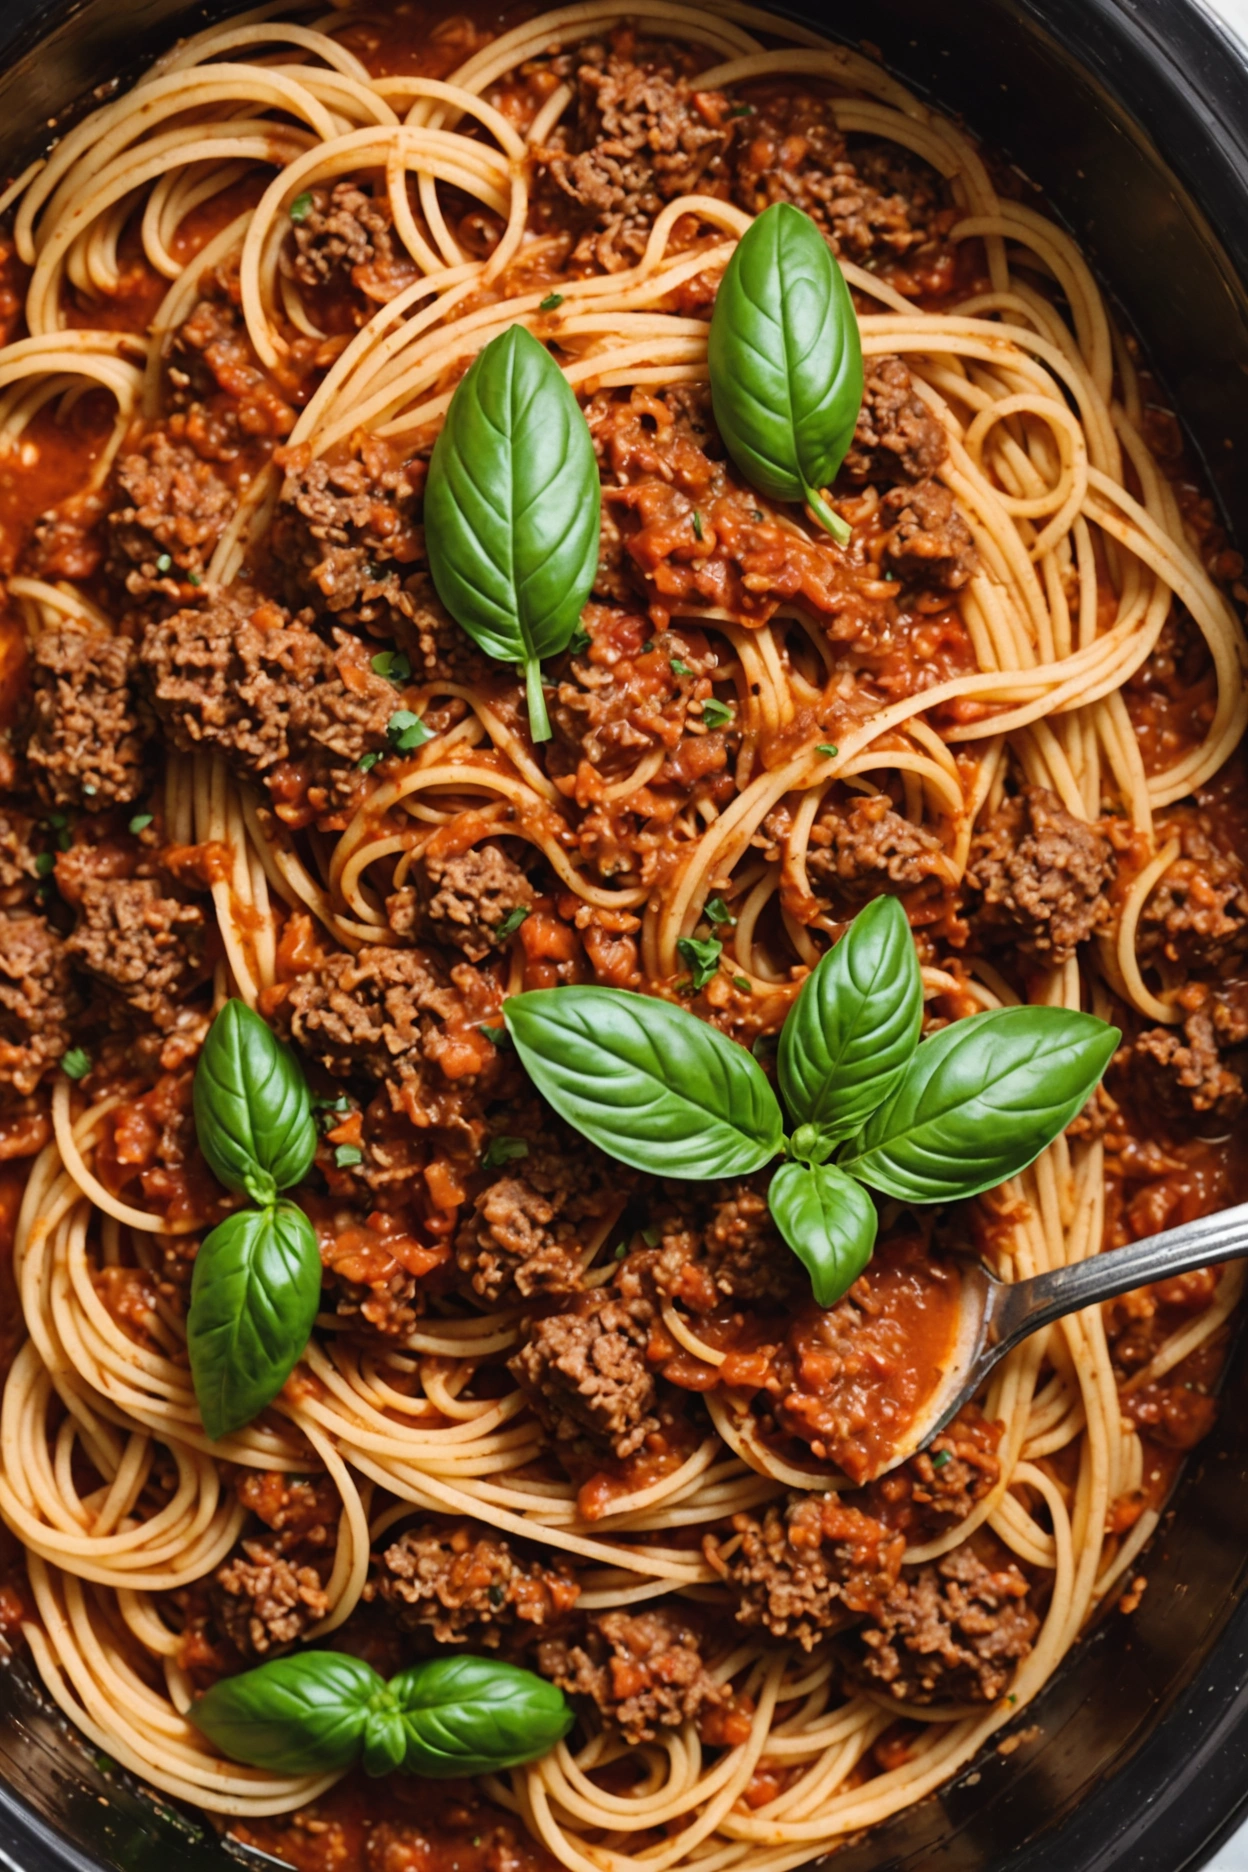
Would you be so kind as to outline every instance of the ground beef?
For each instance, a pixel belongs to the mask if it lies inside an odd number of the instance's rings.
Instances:
[[[631,1744],[653,1740],[661,1729],[674,1727],[730,1702],[731,1688],[714,1682],[703,1661],[700,1634],[678,1608],[660,1607],[634,1614],[619,1610],[591,1615],[579,1643],[553,1638],[540,1644],[537,1668],[567,1693],[592,1699],[605,1718],[618,1726]]]
[[[873,1482],[863,1494],[864,1509],[904,1533],[910,1545],[925,1541],[968,1516],[976,1504],[990,1492],[1000,1477],[999,1447],[1002,1425],[984,1417],[978,1406],[971,1404],[926,1448]]]
[[[316,606],[354,622],[371,623],[388,618],[392,610],[407,612],[416,608],[405,601],[401,579],[424,557],[422,536],[413,513],[423,480],[424,464],[396,465],[384,443],[365,437],[352,454],[310,458],[305,448],[289,450],[284,457],[285,473],[271,537],[272,548],[300,593],[309,595]]]
[[[365,1599],[384,1601],[402,1628],[428,1628],[436,1642],[497,1649],[507,1629],[519,1624],[539,1630],[551,1626],[575,1604],[580,1590],[567,1565],[558,1559],[553,1566],[520,1558],[506,1540],[473,1523],[463,1521],[446,1524],[427,1523],[405,1532],[380,1555],[375,1573],[365,1589]]]
[[[976,937],[990,946],[1000,943],[1044,966],[1059,967],[1075,954],[1079,945],[1106,922],[1111,911],[1105,894],[1115,872],[1111,847],[1101,834],[1066,811],[1050,790],[1025,785],[980,827],[973,837],[965,880],[970,894],[967,913]]]
[[[939,238],[954,223],[943,183],[935,172],[894,145],[858,144],[851,153],[826,99],[801,94],[788,86],[778,95],[764,99],[753,113],[738,123],[733,155],[732,198],[750,213],[758,214],[777,201],[790,201],[810,215],[830,238],[836,254],[860,263],[893,261]]]
[[[295,1564],[261,1539],[241,1541],[239,1549],[216,1570],[210,1595],[220,1628],[245,1660],[254,1661],[285,1650],[329,1611],[329,1600],[315,1567]]]
[[[925,481],[940,465],[948,452],[944,429],[913,388],[912,377],[901,358],[887,355],[864,360],[864,397],[853,440],[841,471],[855,484],[919,483]]]
[[[1189,984],[1180,997],[1188,1010],[1180,1027],[1160,1026],[1146,1030],[1115,1056],[1114,1069],[1138,1109],[1183,1129],[1198,1120],[1230,1120],[1243,1110],[1246,1092],[1240,1074],[1225,1063],[1223,1053],[1248,1043],[1248,994],[1242,986],[1214,990],[1203,984]]]
[[[292,982],[288,1003],[292,1032],[298,1044],[338,1079],[361,1075],[385,1085],[393,1108],[421,1127],[462,1122],[465,1100],[472,1094],[486,1092],[499,1076],[499,1050],[473,1025],[471,999],[486,989],[467,963],[448,971],[441,959],[426,951],[370,945],[354,956],[341,952],[327,956]]]
[[[773,1223],[764,1192],[745,1181],[710,1186],[692,1197],[687,1186],[672,1188],[669,1201],[654,1209],[651,1228],[659,1231],[658,1247],[633,1254],[620,1272],[622,1286],[645,1274],[659,1290],[698,1312],[708,1312],[728,1299],[786,1303],[802,1292],[807,1277]]]
[[[237,771],[250,778],[264,777],[279,762],[310,756],[328,770],[353,768],[365,754],[387,748],[386,726],[400,699],[393,685],[371,670],[367,652],[344,631],[334,630],[332,648],[308,626],[278,606],[236,587],[201,606],[149,624],[141,648],[141,662],[158,711],[177,747],[187,750],[219,748]]]
[[[897,1699],[919,1704],[935,1702],[993,1702],[1005,1693],[1018,1662],[1030,1652],[1040,1621],[1027,1603],[1028,1582],[1017,1566],[994,1554],[990,1565],[967,1543],[933,1564],[905,1569],[877,1615],[850,1639],[853,1666],[872,1684],[884,1684]]]
[[[201,297],[173,336],[168,365],[168,402],[178,418],[183,418],[204,444],[203,453],[214,453],[224,460],[244,447],[254,450],[290,433],[297,416],[289,397],[293,388],[289,375],[280,383],[265,371],[252,348],[241,309],[238,255],[233,260],[202,272],[198,283]],[[315,341],[296,339],[293,353],[314,347]]]
[[[159,591],[177,600],[185,582],[200,583],[236,503],[234,494],[212,465],[184,442],[174,442],[162,427],[143,438],[134,450],[122,456],[115,472],[121,501],[108,515],[109,570],[136,599]]]
[[[828,892],[862,899],[892,885],[902,890],[913,888],[942,868],[943,847],[939,837],[895,811],[886,793],[839,801],[829,796],[812,826],[807,855],[807,876],[815,896]]]
[[[625,1299],[606,1289],[579,1294],[566,1310],[532,1321],[526,1343],[510,1362],[510,1368],[558,1439],[566,1441],[590,1434],[609,1445],[618,1459],[632,1454],[658,1426],[656,1385],[644,1355],[657,1309],[644,1295]]]
[[[135,652],[130,640],[67,626],[40,632],[32,647],[33,725],[26,752],[40,793],[55,806],[88,804],[93,808],[130,803],[144,788],[146,747],[151,730],[149,713],[133,691]]]
[[[652,222],[666,201],[682,194],[712,190],[732,133],[727,100],[719,93],[699,91],[660,50],[638,64],[626,34],[612,51],[590,45],[580,49],[581,64],[577,72],[578,114],[572,150],[542,152],[552,182],[582,211],[590,225],[573,253],[574,261],[616,271],[634,264],[644,251]]]
[[[784,1505],[768,1505],[763,1521],[743,1512],[732,1519],[737,1542],[723,1543],[711,1535],[704,1539],[705,1556],[738,1595],[737,1620],[747,1626],[762,1626],[775,1637],[799,1641],[808,1651],[827,1634],[868,1613],[878,1615],[899,1574],[906,1536],[854,1507],[843,1506],[835,1493],[821,1495],[791,1494]]]
[[[42,915],[0,916],[0,1084],[24,1096],[34,1091],[43,1076],[72,1044],[71,1017],[77,1011],[64,944]]]
[[[187,996],[208,976],[207,922],[201,906],[164,893],[160,884],[150,877],[102,877],[92,880],[81,895],[79,923],[65,946],[89,973],[119,994],[131,1009],[147,1018],[160,1032],[169,1033],[179,1022]]]
[[[328,189],[318,186],[308,191],[305,211],[293,225],[294,253],[288,269],[301,284],[312,289],[341,283],[344,276],[369,300],[383,303],[394,297],[414,277],[414,269],[401,248],[396,248],[390,204],[383,189],[375,196],[360,188],[356,182],[347,178]]]
[[[489,1179],[464,1211],[456,1242],[456,1261],[477,1295],[493,1304],[542,1293],[568,1293],[579,1289],[584,1246],[588,1237],[619,1204],[632,1179],[631,1173],[558,1123],[536,1113],[515,1115],[508,1107],[504,1121],[508,1130],[500,1145],[507,1160],[485,1174]]]
[[[36,824],[30,816],[13,807],[0,810],[0,910],[11,910],[27,903],[34,895],[39,883],[37,856],[32,843]]]
[[[1166,870],[1144,904],[1137,929],[1136,951],[1143,962],[1168,962],[1187,970],[1219,967],[1248,949],[1248,881],[1242,857],[1217,839],[1215,824],[1207,814],[1184,812],[1157,826],[1156,839],[1159,846],[1177,834],[1181,843],[1180,855]]]
[[[889,529],[884,550],[890,571],[906,582],[952,592],[964,588],[977,568],[977,555],[969,528],[956,509],[952,493],[937,480],[928,479],[912,487],[898,486],[885,495],[880,507]]]
[[[479,962],[496,949],[498,927],[517,910],[532,908],[535,893],[523,871],[494,840],[448,856],[429,852],[422,867],[431,891],[424,908],[425,926],[430,940],[460,949],[470,961]]]

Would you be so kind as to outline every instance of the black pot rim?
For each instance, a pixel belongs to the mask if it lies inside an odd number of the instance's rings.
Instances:
[[[1105,1781],[1061,1822],[998,1860],[999,1872],[1050,1872],[1059,1865],[1075,1872],[1197,1872],[1248,1819],[1248,1592],[1242,1593],[1212,1652],[1164,1716]],[[1123,107],[1201,209],[1239,280],[1248,290],[1248,47],[1200,0],[1016,0],[1021,14],[1056,37]],[[0,1779],[0,1864],[18,1872],[108,1872],[105,1862],[83,1851],[38,1812],[11,1783]],[[14,62],[79,10],[81,0],[2,0],[0,56]],[[941,1848],[892,1862],[880,1872],[934,1872],[946,1855]],[[1130,54],[1132,96],[1119,88],[1125,52]],[[278,1862],[239,1847],[236,1855],[255,1866]]]

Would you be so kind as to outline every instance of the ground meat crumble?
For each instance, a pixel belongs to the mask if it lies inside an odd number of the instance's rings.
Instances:
[[[717,1683],[704,1664],[698,1630],[675,1609],[663,1607],[632,1614],[621,1610],[591,1615],[578,1642],[550,1638],[538,1647],[538,1670],[571,1695],[591,1698],[605,1718],[618,1725],[631,1744],[654,1740],[660,1729],[675,1727],[731,1700],[731,1687]]]
[[[518,1624],[536,1634],[554,1624],[575,1605],[580,1589],[568,1566],[555,1555],[551,1564],[520,1558],[509,1541],[474,1523],[457,1522],[446,1524],[429,1523],[407,1530],[381,1552],[365,1592],[365,1600],[385,1603],[401,1626],[426,1627],[437,1642],[497,1648],[508,1630]]]

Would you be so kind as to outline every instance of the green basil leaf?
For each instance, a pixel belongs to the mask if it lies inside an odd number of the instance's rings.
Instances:
[[[561,1116],[609,1155],[636,1168],[681,1179],[744,1175],[766,1163],[782,1149],[783,1132],[780,1108],[763,1071],[749,1051],[693,1015],[662,1000],[610,988],[569,986],[530,992],[507,999],[503,1013],[523,1065],[542,1094]]]
[[[277,1190],[288,1188],[306,1175],[316,1153],[316,1131],[307,1082],[293,1053],[278,1040],[266,1023],[241,1000],[230,999],[212,1023],[196,1068],[193,1091],[194,1114],[199,1145],[212,1171],[228,1188],[247,1192],[258,1204],[273,1202]]]
[[[796,1123],[816,1125],[827,1142],[851,1138],[892,1091],[919,1044],[923,1004],[921,975],[906,913],[896,899],[882,895],[865,908],[806,980],[782,1030],[778,1053],[778,1076],[783,1097]]]
[[[363,1764],[366,1774],[376,1777],[385,1775],[403,1767],[407,1752],[407,1734],[392,1692],[387,1688],[384,1699],[368,1713],[363,1736]]]
[[[847,1291],[870,1261],[879,1222],[874,1202],[863,1186],[831,1163],[809,1167],[796,1163],[786,1163],[777,1170],[768,1190],[768,1206],[782,1236],[810,1273],[813,1296],[820,1307],[831,1308]]]
[[[548,351],[521,326],[513,325],[483,349],[455,391],[431,460],[423,507],[430,572],[442,602],[468,635],[491,656],[525,668],[531,731],[536,741],[550,738],[538,660],[565,651],[590,594],[598,565],[601,487],[590,433],[574,395]]]
[[[768,208],[744,234],[727,268],[717,294],[709,335],[709,368],[715,419],[728,451],[750,484],[774,500],[807,501],[826,530],[844,542],[851,531],[825,502],[821,490],[833,481],[852,439],[862,401],[864,379],[858,325],[848,287],[823,236],[807,214],[782,201]]]
[[[494,1771],[529,1761],[547,1753],[571,1728],[575,1716],[561,1690],[531,1672],[492,1658],[463,1655],[436,1659],[397,1674],[388,1685],[401,1715],[407,1743],[403,1771],[433,1778],[446,1778]]]
[[[270,1661],[255,1669],[221,1680],[190,1706],[188,1718],[227,1758],[278,1773],[312,1773],[348,1767],[358,1755],[372,1700],[385,1692],[382,1678],[363,1661],[338,1652],[308,1651]]]
[[[187,1332],[192,1378],[205,1430],[213,1441],[246,1424],[276,1397],[306,1346],[317,1312],[321,1289],[321,1264],[315,1232],[306,1214],[287,1201],[273,1206],[236,1213],[214,1228],[201,1244],[194,1264]]]
[[[921,1044],[891,1098],[871,1115],[860,1135],[840,1158],[841,1168],[873,1187],[907,1202],[935,1202],[967,1197],[990,1188],[1025,1168],[1078,1113],[1102,1076],[1121,1038],[1117,1029],[1092,1016],[1049,1006],[999,1009],[956,1021]]]

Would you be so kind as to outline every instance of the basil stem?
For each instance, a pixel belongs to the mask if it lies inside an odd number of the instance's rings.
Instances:
[[[293,1053],[278,1040],[266,1023],[241,1000],[229,1000],[212,1023],[196,1067],[193,1091],[194,1114],[199,1145],[212,1171],[229,1189],[246,1192],[259,1204],[273,1203],[277,1193],[304,1178],[316,1154],[316,1131],[306,1079]]]
[[[533,739],[548,740],[551,732],[541,682],[540,659],[566,650],[591,591],[598,564],[601,502],[599,476],[589,431],[571,388],[546,349],[522,327],[515,324],[484,348],[455,391],[431,460],[424,504],[427,549],[433,582],[448,611],[475,642],[492,657],[523,667]]]
[[[321,1264],[315,1231],[306,1215],[289,1201],[240,1212],[215,1227],[201,1244],[194,1264],[187,1324],[187,1340],[193,1383],[205,1430],[214,1441],[248,1423],[277,1396],[305,1348],[316,1317],[321,1289]]]
[[[851,530],[829,506],[821,490],[833,481],[851,443],[862,402],[864,379],[858,325],[848,287],[824,237],[809,216],[787,202],[770,206],[743,235],[720,283],[710,328],[708,355],[713,407],[718,428],[733,460],[751,484],[773,500],[806,501],[822,527],[844,544]]]

